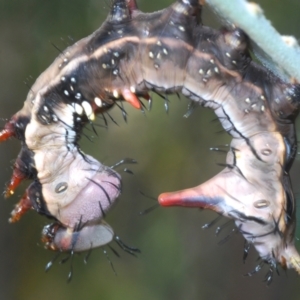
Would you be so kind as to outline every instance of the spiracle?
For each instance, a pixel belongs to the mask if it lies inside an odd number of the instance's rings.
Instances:
[[[196,187],[181,191],[161,194],[158,199],[161,206],[179,206],[207,208],[234,220],[237,227],[249,244],[253,244],[263,261],[269,263],[271,268],[275,268],[278,263],[285,268],[293,268],[300,272],[300,257],[294,245],[295,217],[296,207],[289,174],[297,148],[294,123],[299,111],[300,88],[298,84],[287,83],[251,59],[247,35],[240,29],[218,31],[201,24],[201,6],[197,0],[179,0],[166,9],[150,14],[139,11],[134,0],[114,0],[108,17],[99,29],[89,36],[68,47],[36,81],[27,97],[23,108],[11,118],[0,135],[1,141],[13,136],[21,141],[22,149],[15,163],[13,176],[7,190],[7,195],[11,194],[23,178],[34,180],[12,214],[12,221],[18,220],[23,213],[30,208],[55,220],[54,225],[46,226],[43,232],[43,240],[49,248],[62,251],[81,251],[109,243],[114,235],[112,228],[102,219],[121,192],[121,178],[117,173],[81,151],[78,145],[82,129],[86,124],[94,121],[96,114],[105,112],[120,101],[125,100],[138,109],[143,109],[141,98],[151,101],[150,90],[159,94],[181,93],[189,98],[197,105],[213,109],[223,127],[232,137],[224,170],[208,181]]]

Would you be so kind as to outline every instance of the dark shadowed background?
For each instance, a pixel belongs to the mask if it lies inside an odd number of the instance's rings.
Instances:
[[[242,276],[256,266],[257,253],[253,249],[245,265],[242,261],[243,247],[243,238],[236,234],[226,243],[219,245],[233,227],[232,223],[216,237],[214,228],[204,230],[200,228],[215,217],[214,213],[194,209],[172,208],[159,208],[144,216],[139,216],[139,212],[153,205],[154,201],[140,195],[139,190],[155,198],[162,192],[176,190],[194,186],[208,179],[222,169],[216,164],[224,162],[225,155],[209,151],[210,147],[224,145],[230,141],[230,137],[222,131],[218,121],[210,110],[198,108],[188,120],[183,118],[188,102],[183,97],[171,99],[169,115],[165,113],[162,99],[155,98],[153,110],[145,115],[126,106],[128,113],[128,123],[123,122],[119,109],[113,109],[112,114],[120,126],[110,123],[108,130],[100,128],[93,143],[84,138],[81,143],[84,150],[109,166],[126,156],[138,160],[138,165],[130,166],[134,176],[123,173],[124,191],[119,201],[107,218],[117,234],[127,243],[141,248],[142,254],[135,258],[120,250],[121,259],[117,257],[107,248],[117,274],[115,276],[101,248],[93,251],[87,265],[83,263],[84,255],[76,256],[73,261],[74,276],[71,283],[66,283],[70,262],[63,265],[56,263],[48,273],[44,273],[44,266],[55,254],[45,250],[40,242],[40,232],[48,220],[34,212],[29,212],[19,223],[11,225],[7,222],[11,210],[22,194],[28,182],[18,189],[13,197],[6,200],[2,197],[0,207],[0,299],[129,299],[133,300],[230,299],[300,299],[300,278],[292,271],[285,272],[280,269],[280,276],[275,275],[273,283],[268,289],[263,281],[266,270],[251,278]],[[38,75],[48,66],[59,53],[52,44],[62,49],[72,43],[71,39],[77,40],[89,34],[101,25],[109,10],[110,0],[54,0],[50,1],[32,0],[0,0],[0,117],[7,118],[21,108],[30,86]],[[300,2],[296,0],[258,0],[267,16],[282,34],[291,34],[300,37],[299,18]],[[0,187],[4,187],[11,174],[11,166],[19,151],[20,145],[19,141],[12,140],[0,146]],[[141,10],[150,12],[164,8],[173,2],[169,0],[151,1],[139,0]],[[300,166],[298,156],[292,172],[295,193],[299,193]],[[205,24],[220,26],[206,9],[204,15]],[[224,218],[218,225],[226,223]],[[111,244],[117,250],[117,245]]]

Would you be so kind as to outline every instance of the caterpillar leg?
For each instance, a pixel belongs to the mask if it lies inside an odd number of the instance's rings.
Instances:
[[[27,192],[25,192],[25,193],[19,202],[19,203],[16,204],[14,209],[11,213],[11,217],[9,220],[10,223],[14,223],[20,220],[21,217],[29,210],[33,208],[32,203],[28,196]]]
[[[16,188],[20,185],[23,180],[27,178],[26,175],[27,174],[22,173],[16,165],[14,165],[14,169],[9,183],[6,188],[4,193],[5,197],[6,198],[7,198],[14,194]]]
[[[20,219],[28,210],[32,209],[36,210],[39,214],[45,215],[49,217],[53,217],[49,212],[47,208],[46,203],[43,197],[42,192],[42,188],[41,184],[37,181],[34,181],[26,190],[23,196],[20,201],[16,205],[14,209],[11,213],[11,218],[8,220],[12,223],[14,223],[20,220]]]
[[[3,142],[10,138],[14,137],[22,141],[22,147],[20,152],[14,164],[12,177],[5,191],[5,197],[9,197],[13,194],[15,190],[24,179],[33,179],[37,172],[34,170],[33,153],[28,148],[25,143],[25,129],[30,120],[29,112],[25,109],[25,115],[18,113],[13,116],[5,125],[3,130],[0,133],[0,142]],[[26,103],[25,108],[28,106]]]
[[[13,169],[13,173],[10,181],[6,188],[5,193],[5,197],[7,198],[12,195],[13,195],[15,190],[20,184],[23,180],[28,179],[32,179],[36,178],[37,174],[36,170],[34,166],[34,153],[28,149],[26,145],[24,143],[20,152],[14,164]]]
[[[8,121],[5,125],[3,130],[0,133],[0,142],[6,141],[8,139],[15,136],[15,121],[12,117],[12,119]]]
[[[14,137],[20,140],[24,141],[24,135],[25,129],[27,125],[30,121],[30,111],[29,106],[30,108],[31,104],[25,103],[25,104],[22,111],[20,111],[11,117],[6,123],[3,130],[1,131],[0,132],[0,142],[3,142],[7,140],[12,137]]]

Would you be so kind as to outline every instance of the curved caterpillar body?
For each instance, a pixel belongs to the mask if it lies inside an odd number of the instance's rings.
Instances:
[[[114,235],[112,228],[102,220],[106,213],[119,195],[121,190],[121,178],[113,169],[104,166],[93,158],[81,152],[76,143],[76,133],[73,127],[73,112],[68,104],[59,103],[55,106],[47,107],[44,102],[41,109],[55,122],[50,122],[45,126],[41,125],[40,119],[44,119],[40,111],[41,106],[40,99],[36,97],[31,110],[31,115],[24,134],[23,147],[15,165],[13,179],[8,191],[12,191],[15,187],[16,180],[26,177],[33,179],[33,183],[28,187],[25,194],[12,213],[11,222],[17,221],[27,209],[33,208],[38,212],[58,221],[51,227],[47,226],[43,232],[43,239],[50,249],[64,251],[70,250],[81,251],[106,244],[111,241]],[[17,115],[12,118],[20,121],[25,120]]]
[[[296,154],[296,141],[294,121],[299,111],[300,86],[284,82],[264,68],[253,62],[248,51],[247,35],[239,29],[217,31],[202,25],[200,19],[201,7],[197,0],[179,0],[170,7],[156,13],[146,14],[139,11],[134,0],[115,0],[108,18],[96,32],[65,50],[37,80],[27,98],[23,108],[7,123],[0,140],[15,136],[22,140],[22,149],[16,163],[13,178],[7,191],[12,192],[21,178],[28,177],[35,180],[13,213],[13,220],[29,207],[34,207],[37,211],[60,221],[53,227],[45,229],[45,239],[52,249],[81,251],[95,245],[107,243],[113,236],[112,229],[102,221],[103,215],[120,193],[120,177],[114,172],[80,151],[77,144],[83,126],[88,122],[92,122],[96,114],[112,107],[117,100],[126,100],[137,108],[141,108],[140,96],[150,101],[149,91],[168,94],[180,92],[199,105],[212,108],[218,117],[224,129],[233,137],[227,157],[225,169],[209,181],[195,188],[159,195],[159,203],[164,206],[184,206],[208,208],[235,220],[236,225],[247,241],[255,246],[261,258],[273,267],[278,263],[287,268],[294,268],[300,273],[300,258],[294,246],[295,216],[295,201],[288,173]],[[93,239],[96,234],[99,227],[99,237]]]
[[[3,130],[1,136],[2,140],[14,136],[21,140],[22,148],[14,166],[14,172],[6,193],[8,197],[23,179],[32,179],[33,183],[29,186],[21,200],[16,206],[12,213],[11,222],[18,221],[27,210],[33,208],[39,213],[55,220],[54,224],[44,227],[42,239],[48,249],[63,251],[82,251],[107,244],[114,238],[114,231],[103,219],[106,214],[121,192],[121,176],[112,169],[103,165],[95,159],[83,153],[78,146],[78,141],[80,137],[80,132],[84,124],[88,120],[86,116],[92,109],[88,102],[83,102],[82,106],[71,103],[60,98],[58,92],[52,91],[48,94],[47,82],[49,74],[54,75],[50,67],[45,73],[41,75],[33,86],[31,91],[37,91],[36,95],[30,92],[22,109],[12,117]],[[77,114],[80,106],[81,114]]]

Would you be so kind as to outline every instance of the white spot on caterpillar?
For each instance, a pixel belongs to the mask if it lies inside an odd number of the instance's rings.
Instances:
[[[161,46],[162,44],[160,40],[158,40],[157,43],[157,45]]]
[[[203,75],[204,73],[203,69],[200,69],[199,72],[199,74]]]
[[[69,104],[67,105],[72,112],[75,112],[75,107],[73,105]]]
[[[58,120],[57,116],[53,114],[52,117],[53,122],[57,122]]]
[[[74,91],[74,89],[72,85],[70,85],[70,90],[73,91]]]
[[[106,69],[107,67],[107,65],[103,63],[102,66],[103,69]]]
[[[163,53],[166,55],[168,55],[168,52],[166,48],[163,48]]]
[[[47,116],[41,115],[41,117],[47,124],[48,122],[48,121],[46,117]]]
[[[211,69],[208,69],[206,73],[206,75],[210,76],[212,72]]]
[[[116,57],[119,57],[119,52],[115,52],[112,54]]]
[[[258,200],[253,203],[253,204],[255,207],[260,209],[261,208],[265,208],[269,206],[270,204],[271,203],[267,200]]]
[[[286,96],[286,100],[289,101],[291,101],[292,98],[290,96]]]
[[[205,78],[201,79],[204,80],[202,81],[206,83],[208,80]]]
[[[99,97],[95,97],[94,100],[95,104],[99,107],[102,107],[102,101]]]
[[[215,73],[219,73],[219,68],[217,67],[214,68]]]
[[[261,95],[260,98],[261,100],[265,101],[265,99],[264,95]]]
[[[113,59],[111,59],[112,66],[113,65],[115,64],[115,60]]]
[[[236,65],[238,63],[234,60],[232,60],[232,64]]]
[[[64,90],[64,94],[67,96],[69,96],[69,92],[66,90]]]
[[[245,101],[246,103],[250,103],[251,102],[250,98],[246,98]]]
[[[268,156],[272,153],[271,149],[265,148],[267,149],[262,149],[261,152],[263,155]]]
[[[76,81],[75,77],[71,77],[70,81],[73,83],[76,83]]]
[[[154,57],[153,51],[152,53],[150,50],[149,55],[149,57],[153,59]]]
[[[90,120],[93,114],[93,110],[89,102],[85,101],[83,101],[82,104],[83,109],[86,115]]]
[[[49,112],[49,110],[47,106],[43,106],[43,108],[45,112]]]
[[[212,60],[211,58],[210,63],[214,64],[214,62],[215,62],[213,58]]]
[[[134,86],[130,86],[130,90],[132,93],[136,93],[136,90]]]
[[[67,57],[66,59],[65,57],[63,61],[65,62],[63,63],[65,63],[69,62],[68,61]]]
[[[281,116],[283,115],[283,112],[281,111],[278,112],[280,117]]]
[[[250,112],[248,111],[250,110],[246,109],[243,111],[247,114]]]
[[[186,29],[182,26],[180,26],[178,27],[180,31],[184,32],[185,30]]]
[[[66,77],[64,75],[62,78],[61,76],[61,81],[63,81],[63,83],[66,79]]]
[[[263,104],[261,107],[261,111],[264,112],[265,110],[265,106]]]
[[[228,52],[225,53],[227,57],[231,57],[230,53]]]
[[[114,69],[113,72],[114,75],[117,76],[119,72],[119,70],[118,69]]]
[[[255,103],[250,106],[253,108],[255,108],[257,104]]]
[[[113,94],[114,98],[119,98],[119,94],[117,90],[113,90]]]
[[[76,93],[75,98],[78,100],[80,100],[82,96],[81,93]]]
[[[74,104],[75,111],[78,115],[82,115],[83,113],[83,107],[77,103]]]
[[[160,59],[161,57],[160,51],[157,55],[157,59]]]
[[[159,65],[158,64],[154,64],[154,66],[157,70],[159,67]]]

